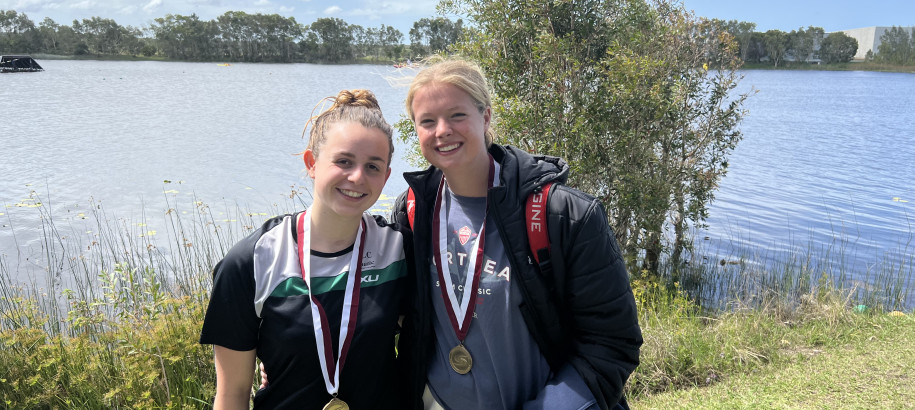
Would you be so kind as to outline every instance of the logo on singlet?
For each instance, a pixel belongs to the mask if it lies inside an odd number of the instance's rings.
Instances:
[[[471,236],[471,230],[469,227],[465,226],[458,231],[458,234],[461,245],[466,245]]]

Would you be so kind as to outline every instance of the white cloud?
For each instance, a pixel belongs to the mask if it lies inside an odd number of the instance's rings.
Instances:
[[[388,2],[371,3],[370,6],[356,9],[347,14],[355,16],[367,16],[376,18],[382,15],[395,15],[412,14],[423,15],[427,14],[432,15],[435,11],[435,6],[436,2],[432,1],[400,2],[401,1],[386,1]]]
[[[9,9],[13,10],[30,9],[34,6],[42,6],[42,8],[52,8],[58,5],[56,3],[44,0],[20,0],[9,6]],[[0,2],[0,8],[7,8],[6,6],[2,6],[2,2]],[[42,4],[47,3],[49,4]]]
[[[156,10],[162,5],[163,1],[164,0],[150,0],[144,7],[143,5],[143,10],[148,13],[149,13]]]
[[[333,6],[329,7],[324,10],[324,14],[329,15],[337,14],[338,13],[342,12],[341,8],[337,6]]]
[[[89,0],[83,0],[85,1],[78,2],[70,5],[69,7],[72,9],[81,9],[85,10],[93,8],[95,5],[93,1]]]
[[[270,0],[258,0],[255,2],[255,6],[267,6],[271,5],[271,4]]]
[[[279,11],[282,13],[291,14],[295,11],[295,7],[280,6]]]

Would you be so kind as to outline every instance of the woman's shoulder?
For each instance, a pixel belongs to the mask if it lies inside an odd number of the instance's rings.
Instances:
[[[367,213],[363,215],[363,219],[366,223],[367,229],[374,234],[370,236],[376,241],[382,241],[387,246],[401,246],[412,241],[412,231],[406,226],[401,223],[390,221],[381,215],[375,215]]]

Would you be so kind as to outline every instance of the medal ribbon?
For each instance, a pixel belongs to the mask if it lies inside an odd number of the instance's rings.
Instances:
[[[442,296],[445,301],[445,308],[459,341],[463,342],[469,329],[469,325],[475,306],[479,282],[482,270],[486,219],[488,215],[488,199],[486,209],[479,233],[471,252],[470,259],[474,264],[472,272],[468,272],[464,281],[464,292],[460,303],[458,302],[452,282],[450,271],[447,261],[447,212],[442,205],[445,183],[445,179],[443,174],[437,193],[433,217],[433,237],[438,239],[433,242],[433,254],[435,265],[439,280]],[[489,159],[490,163],[488,177],[488,190],[494,186],[494,160],[490,154]]]
[[[336,396],[339,390],[340,369],[342,369],[347,353],[355,331],[358,310],[362,268],[360,255],[365,243],[365,222],[361,219],[357,234],[358,241],[355,242],[350,263],[344,297],[338,344],[339,348],[339,359],[334,363],[333,350],[327,347],[332,345],[329,322],[323,307],[317,300],[311,287],[310,250],[310,209],[300,214],[297,222],[298,252],[303,279],[309,292],[315,337],[318,355],[326,388],[329,394]],[[329,362],[333,364],[332,368],[328,366]]]

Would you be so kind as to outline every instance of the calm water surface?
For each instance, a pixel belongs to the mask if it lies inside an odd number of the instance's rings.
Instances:
[[[211,205],[216,218],[237,207],[263,217],[276,214],[277,207],[294,210],[296,203],[288,198],[294,189],[301,191],[306,182],[300,154],[306,146],[301,132],[319,101],[343,89],[368,88],[375,92],[390,123],[399,119],[406,91],[389,84],[389,77],[403,76],[387,66],[328,66],[297,64],[235,64],[225,67],[212,63],[113,62],[50,60],[41,62],[46,72],[0,76],[0,171],[4,176],[0,181],[0,253],[6,254],[12,270],[40,266],[41,231],[35,201],[28,196],[36,191],[44,209],[50,209],[58,226],[79,225],[73,233],[98,234],[91,226],[93,209],[100,205],[110,219],[136,227],[140,234],[163,232],[163,212],[176,204],[201,202]],[[391,197],[406,188],[401,178],[391,178],[384,193]],[[410,169],[398,160],[393,165],[393,176]]]
[[[758,92],[748,100],[749,114],[741,125],[745,137],[731,157],[731,166],[712,207],[707,236],[720,242],[719,248],[739,253],[748,248],[776,253],[801,248],[822,249],[841,244],[862,263],[871,263],[883,256],[897,258],[911,255],[915,247],[915,142],[915,75],[895,73],[791,71],[747,71],[741,88],[754,87]]]
[[[35,191],[58,225],[71,226],[74,233],[93,231],[85,225],[92,207],[102,205],[108,217],[142,226],[145,233],[161,232],[164,209],[186,200],[243,208],[258,214],[272,215],[280,204],[290,204],[290,192],[305,185],[302,163],[295,154],[305,150],[301,132],[317,101],[344,88],[367,88],[375,91],[390,123],[400,118],[406,88],[390,85],[389,78],[402,76],[388,66],[347,66],[239,64],[223,67],[210,63],[113,62],[42,60],[46,72],[0,76],[0,231],[0,252],[17,273],[40,267],[40,223],[29,194]],[[865,269],[884,257],[903,259],[913,253],[915,228],[915,74],[844,72],[747,71],[740,89],[759,91],[747,101],[749,114],[741,125],[745,138],[730,159],[731,167],[711,208],[710,226],[699,234],[717,259],[752,254],[774,255],[798,249],[829,249],[839,242]],[[393,197],[406,188],[398,174],[413,168],[400,158],[405,149],[398,145],[385,197]],[[392,200],[383,197],[379,209]]]

